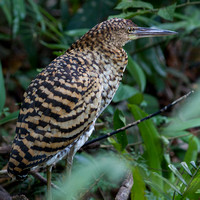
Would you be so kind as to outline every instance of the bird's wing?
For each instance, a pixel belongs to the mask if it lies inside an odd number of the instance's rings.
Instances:
[[[26,168],[30,168],[39,164],[45,161],[50,157],[65,148],[87,130],[96,119],[100,108],[102,87],[99,81],[98,76],[94,77],[95,72],[91,74],[80,60],[76,58],[67,58],[63,59],[58,57],[33,80],[30,85],[24,96],[24,101],[22,105],[18,119],[16,131],[16,136],[13,143],[10,161],[11,165],[15,166],[15,171],[21,171]]]

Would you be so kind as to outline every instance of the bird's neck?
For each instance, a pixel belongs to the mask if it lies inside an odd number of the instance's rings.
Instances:
[[[93,45],[87,45],[86,47],[85,43],[81,44],[81,43],[76,44],[72,45],[72,46],[66,53],[71,56],[77,58],[81,61],[86,64],[87,68],[87,73],[90,77],[92,76],[99,79],[102,89],[101,103],[101,107],[99,112],[98,115],[102,114],[101,113],[105,108],[111,101],[118,87],[123,75],[123,73],[127,64],[128,60],[126,52],[122,48],[118,48],[114,46],[105,43],[101,43]]]
[[[76,42],[68,49],[66,53],[68,53],[72,55],[80,55],[88,61],[91,68],[96,68],[95,70],[102,72],[102,71],[106,71],[110,70],[115,71],[116,75],[122,76],[128,61],[128,58],[126,53],[122,47],[116,47],[116,46],[106,42],[102,42],[101,40],[95,40],[97,41],[91,40],[85,40],[81,39]]]

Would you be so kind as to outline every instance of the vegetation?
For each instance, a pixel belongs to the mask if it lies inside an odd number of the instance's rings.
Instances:
[[[46,1],[40,0],[0,0],[0,58],[1,62],[0,67],[0,161],[1,169],[5,169],[9,156],[10,146],[15,134],[15,125],[23,95],[30,82],[37,74],[43,68],[54,58],[62,53],[77,39],[97,23],[112,17],[130,18],[139,26],[150,26],[177,31],[178,35],[169,37],[141,39],[130,43],[124,47],[129,55],[129,62],[121,84],[111,104],[97,121],[96,129],[90,140],[132,122],[158,110],[191,90],[195,90],[194,94],[168,112],[141,123],[136,127],[131,128],[107,139],[86,147],[77,153],[74,165],[70,179],[63,178],[64,166],[64,161],[59,162],[53,169],[53,182],[61,188],[53,191],[53,199],[113,199],[117,196],[124,180],[129,179],[130,194],[129,199],[136,200],[173,199],[177,200],[184,199],[200,199],[200,165],[199,161],[200,143],[199,139],[200,113],[199,100],[200,96],[199,89],[200,62],[199,58],[200,48],[200,41],[199,37],[200,31],[200,2],[183,0],[171,1],[157,1],[99,0],[75,0],[61,1],[51,0]],[[25,181],[16,183],[7,178],[0,178],[1,186],[5,188],[11,196],[23,194],[29,199],[45,199],[46,186],[36,178],[30,176]],[[46,177],[44,169],[40,174]],[[133,187],[130,181],[133,176]]]

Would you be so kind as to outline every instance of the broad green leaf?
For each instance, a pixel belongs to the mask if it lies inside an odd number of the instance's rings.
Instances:
[[[121,147],[120,143],[117,142],[115,138],[111,137],[108,137],[107,139],[109,143],[111,143],[117,151],[121,152]]]
[[[6,96],[5,88],[4,81],[3,73],[2,68],[1,61],[0,63],[0,113],[2,111],[5,104]]]
[[[176,7],[176,3],[175,3],[171,5],[160,9],[159,8],[158,15],[167,20],[168,20],[172,21],[174,16],[174,14]]]
[[[119,87],[113,99],[113,102],[119,102],[123,100],[126,100],[137,93],[138,93],[138,90],[133,87],[132,87],[128,85],[126,85],[122,83],[120,83]]]
[[[143,122],[142,122],[138,125],[142,138],[144,142],[146,159],[147,159],[147,163],[151,171],[160,171],[160,175],[161,173],[161,162],[163,158],[163,151],[161,145],[160,138],[155,126],[154,125],[152,121],[153,120],[147,120]],[[137,106],[132,104],[129,104],[128,106],[136,121],[137,120],[144,118],[148,115]],[[161,188],[163,187],[163,183],[161,179],[158,178],[153,176],[152,179],[152,181],[157,183]],[[155,190],[154,193],[157,193]]]
[[[18,115],[19,115],[19,111],[14,111],[16,112],[11,113],[7,116],[4,118],[0,120],[0,125],[4,124],[12,120],[17,119]]]
[[[177,132],[185,130],[190,128],[199,127],[200,125],[200,119],[198,118],[196,119],[190,119],[189,121],[189,118],[186,122],[185,120],[183,121],[179,119],[174,119],[170,125],[165,129],[165,132]]]
[[[128,57],[128,62],[127,69],[132,76],[136,81],[139,86],[141,92],[143,92],[146,86],[146,78],[144,73],[141,67],[132,59],[130,55]]]
[[[179,137],[183,139],[185,142],[185,139],[188,144],[189,140],[188,138],[190,138],[191,134],[191,133],[187,131],[175,131],[177,132],[169,131],[165,131],[165,128],[162,132],[161,130],[161,134],[166,136],[166,137],[170,139],[170,138],[174,138]]]
[[[184,159],[185,162],[189,165],[190,162],[192,161],[196,161],[197,159],[198,153],[198,149],[200,149],[199,144],[198,138],[194,136],[192,137],[191,137],[189,141],[189,145],[186,153]]]
[[[158,99],[153,96],[148,94],[144,94],[144,101],[143,103],[145,107],[145,112],[149,113],[153,113],[159,110],[159,104]]]
[[[132,188],[131,191],[131,200],[145,200],[147,199],[145,195],[145,189],[146,191],[145,183],[138,167],[137,165],[136,167],[134,167],[132,171],[133,179],[134,183]]]
[[[113,126],[115,130],[122,127],[126,125],[126,120],[122,112],[121,111],[117,109],[114,114],[113,121]],[[122,146],[121,147],[120,151],[123,151],[124,150],[128,143],[127,134],[126,136],[126,131],[122,131],[116,134],[116,135],[118,143]]]
[[[149,3],[142,1],[131,1],[133,2],[129,1],[123,1],[119,3],[115,8],[116,9],[120,9],[135,8],[140,8],[153,9],[153,5]]]
[[[144,97],[142,93],[138,93],[134,95],[128,99],[128,101],[131,105],[132,104],[140,105],[144,99]]]

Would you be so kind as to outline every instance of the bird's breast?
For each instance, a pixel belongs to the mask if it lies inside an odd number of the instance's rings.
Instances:
[[[128,61],[126,52],[122,49],[119,50],[121,51],[113,51],[113,49],[111,54],[109,49],[106,55],[105,51],[104,50],[104,54],[96,57],[97,59],[98,64],[99,68],[99,76],[101,84],[102,90],[102,94],[101,109],[99,115],[100,115],[103,110],[109,105],[113,98],[118,88],[123,76],[123,73],[126,67]]]

